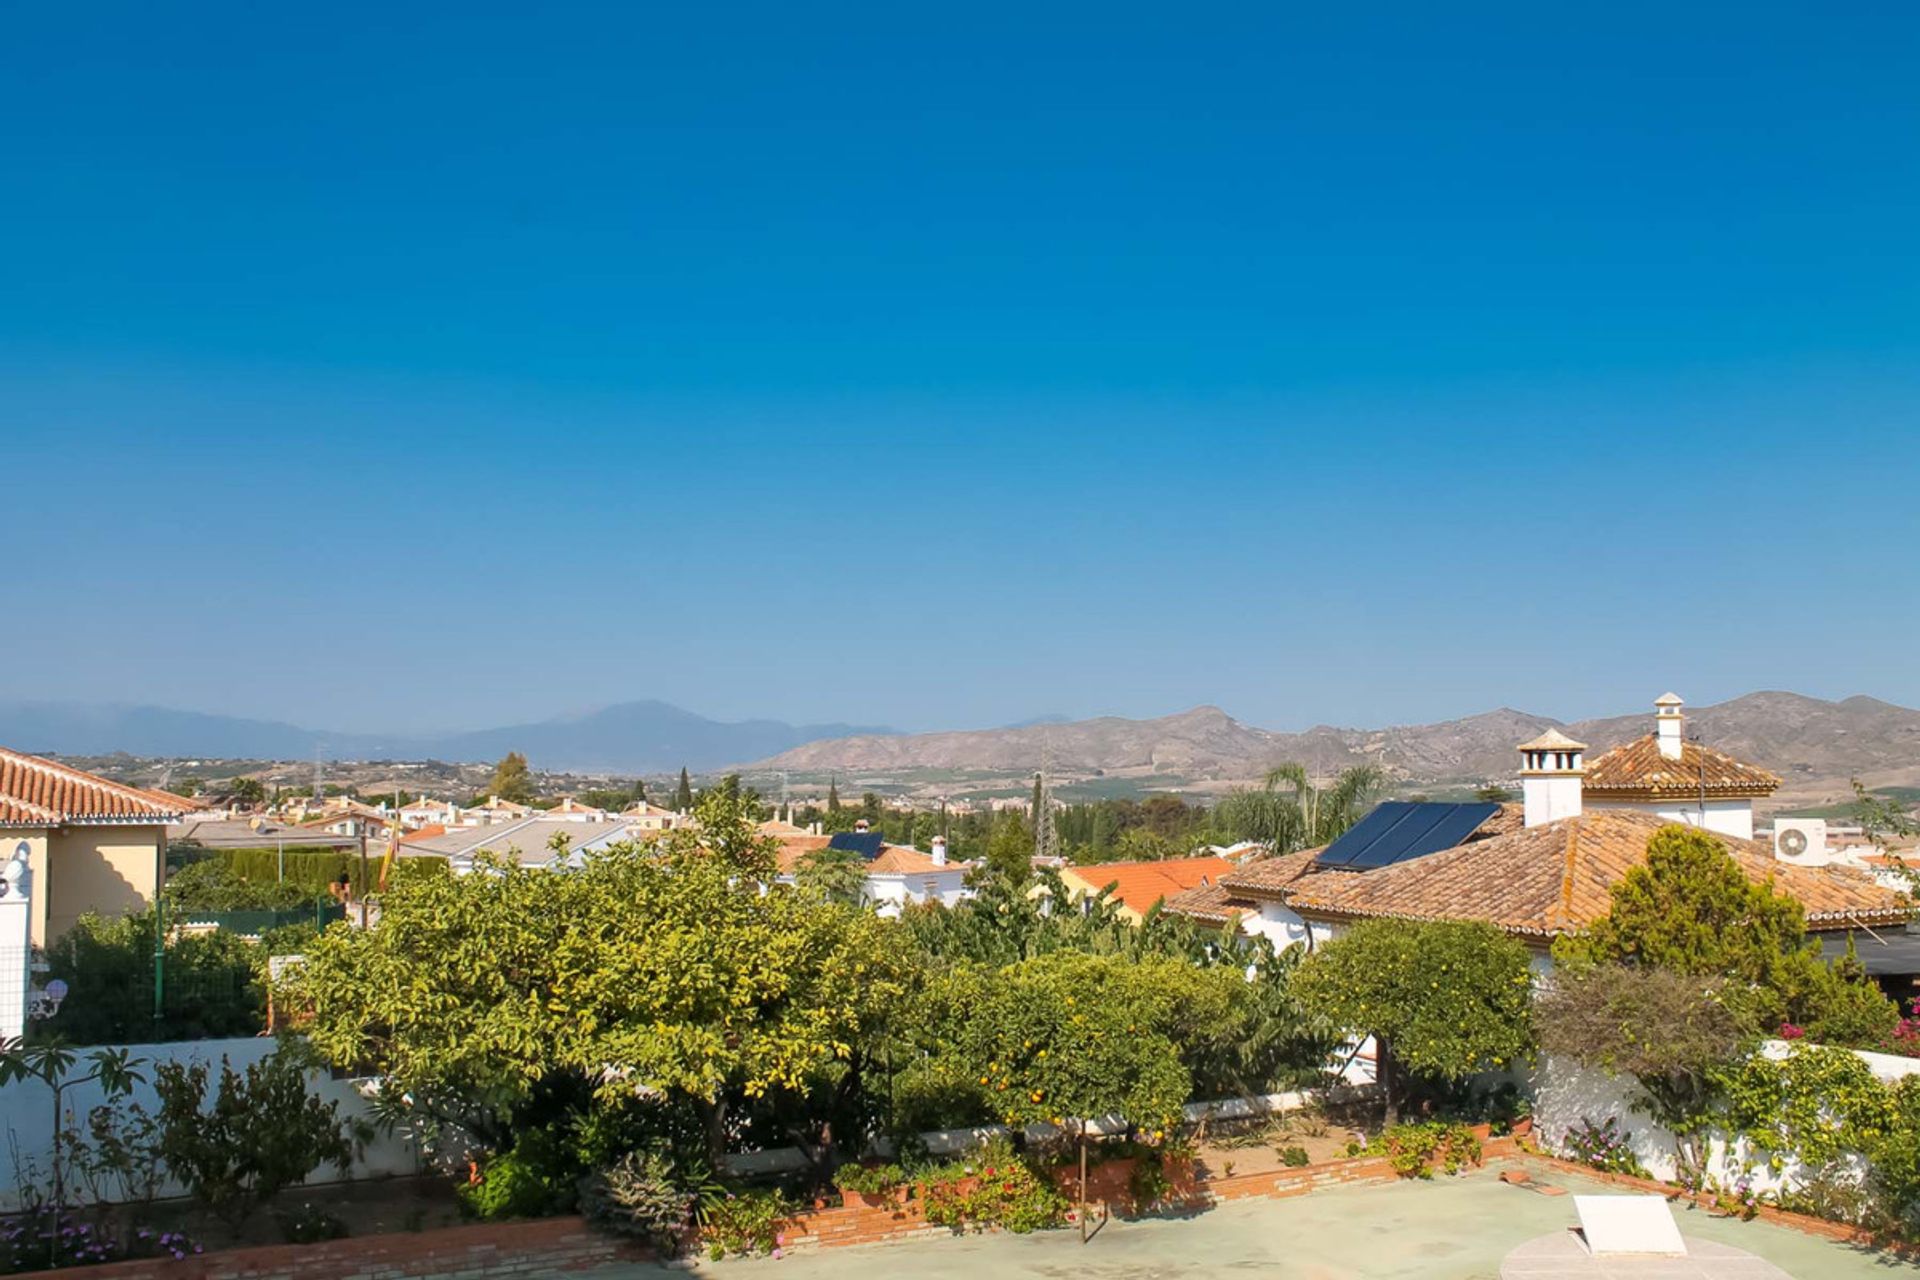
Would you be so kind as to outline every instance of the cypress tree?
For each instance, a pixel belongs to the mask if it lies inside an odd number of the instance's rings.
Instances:
[[[678,812],[685,813],[690,812],[693,806],[693,794],[687,768],[683,766],[679,778],[678,787],[675,794],[675,808]]]

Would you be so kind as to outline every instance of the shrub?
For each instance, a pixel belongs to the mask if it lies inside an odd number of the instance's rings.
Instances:
[[[164,892],[170,911],[185,913],[212,913],[251,910],[290,910],[309,905],[324,892],[296,882],[277,883],[271,878],[256,880],[243,877],[226,861],[216,857],[188,864],[167,876]]]
[[[702,1239],[707,1246],[711,1257],[716,1261],[728,1256],[752,1256],[776,1252],[781,1244],[780,1225],[790,1211],[783,1197],[776,1191],[759,1190],[724,1194],[709,1198],[701,1207],[699,1215]]]
[[[510,1150],[492,1157],[482,1165],[476,1178],[458,1189],[461,1213],[484,1221],[544,1216],[568,1211],[576,1206],[580,1188],[578,1166],[569,1150],[550,1132],[538,1128],[523,1130]]]
[[[156,1070],[155,1087],[159,1098],[160,1154],[167,1166],[201,1205],[235,1226],[285,1187],[302,1180],[320,1166],[331,1162],[344,1174],[355,1150],[348,1126],[338,1116],[338,1102],[322,1102],[307,1092],[305,1073],[289,1052],[282,1050],[248,1066],[243,1074],[234,1072],[224,1057],[211,1106],[204,1110],[210,1073],[206,1063],[163,1062]]]
[[[871,1195],[878,1195],[904,1183],[909,1179],[904,1169],[894,1163],[875,1166],[865,1166],[857,1164],[845,1164],[835,1171],[834,1185],[842,1191]]]
[[[51,943],[47,951],[49,977],[65,981],[71,994],[54,1017],[31,1025],[35,1040],[59,1039],[70,1045],[126,1044],[162,1040],[216,1038],[256,1034],[264,1027],[264,991],[259,980],[260,948],[235,935],[222,932],[173,936],[165,943],[162,1017],[154,1018],[154,914],[151,910],[118,918],[86,915]]]
[[[1563,1141],[1563,1149],[1569,1158],[1601,1171],[1643,1177],[1650,1176],[1632,1151],[1629,1132],[1620,1127],[1617,1118],[1610,1116],[1597,1126],[1592,1119],[1583,1117],[1577,1125],[1569,1129]]]
[[[1017,1234],[1061,1224],[1069,1203],[1032,1164],[1015,1153],[1007,1138],[994,1138],[965,1159],[930,1174],[926,1220],[937,1225],[981,1228],[995,1225]]]
[[[697,1196],[679,1183],[671,1163],[659,1153],[630,1152],[615,1164],[588,1176],[581,1182],[579,1199],[583,1215],[595,1226],[610,1233],[641,1240],[663,1254],[677,1252],[693,1225]]]
[[[1296,1145],[1284,1148],[1280,1153],[1280,1157],[1284,1166],[1291,1168],[1303,1167],[1310,1162],[1310,1157],[1304,1148]]]
[[[1468,1128],[1462,1124],[1433,1121],[1390,1126],[1364,1149],[1370,1153],[1384,1154],[1400,1177],[1431,1179],[1436,1162],[1450,1175],[1456,1174],[1466,1165],[1480,1159],[1481,1144]]]

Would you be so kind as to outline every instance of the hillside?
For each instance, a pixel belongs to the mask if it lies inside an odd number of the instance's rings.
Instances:
[[[810,743],[749,766],[753,770],[882,774],[924,770],[960,770],[1006,774],[1031,772],[1046,758],[1056,773],[1157,773],[1188,779],[1252,779],[1284,759],[1301,761],[1324,773],[1365,761],[1377,764],[1397,779],[1420,784],[1465,783],[1512,776],[1516,744],[1554,726],[1601,750],[1651,730],[1651,706],[1620,716],[1569,723],[1508,708],[1431,724],[1362,729],[1321,726],[1291,734],[1245,725],[1212,706],[1146,721],[1111,717],[1035,727],[879,737],[860,736]],[[1834,702],[1784,692],[1758,692],[1715,705],[1689,708],[1689,727],[1720,748],[1779,771],[1793,790],[1842,788],[1854,774],[1893,782],[1920,771],[1920,712],[1862,696]]]

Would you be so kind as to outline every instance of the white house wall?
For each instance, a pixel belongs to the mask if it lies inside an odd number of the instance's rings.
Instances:
[[[152,1113],[157,1110],[157,1095],[151,1083],[160,1062],[204,1062],[210,1065],[209,1093],[217,1084],[222,1057],[238,1072],[271,1054],[278,1044],[275,1038],[254,1037],[127,1046],[145,1083],[135,1087],[130,1099]],[[51,1153],[51,1094],[38,1080],[17,1080],[0,1088],[0,1129],[4,1129],[22,1168],[29,1160],[41,1171],[48,1170]],[[347,1179],[414,1174],[423,1168],[414,1143],[405,1136],[380,1131],[353,1164]],[[336,1080],[323,1073],[309,1073],[308,1091],[325,1101],[339,1101],[341,1117],[372,1120],[369,1104],[354,1081]],[[89,1112],[105,1100],[97,1085],[70,1087],[64,1099],[83,1129]],[[9,1211],[22,1207],[18,1179],[0,1180],[0,1210]],[[339,1181],[338,1171],[329,1165],[316,1172],[313,1183]],[[158,1190],[161,1196],[185,1195],[185,1188],[167,1178]],[[79,1049],[73,1074],[84,1074],[91,1049]]]
[[[1745,839],[1753,839],[1752,800],[1710,800],[1705,807],[1705,828],[1719,834]],[[1674,800],[1640,803],[1595,802],[1586,806],[1590,810],[1624,810],[1651,814],[1665,821],[1696,827],[1701,826],[1702,810],[1697,799],[1692,801]]]

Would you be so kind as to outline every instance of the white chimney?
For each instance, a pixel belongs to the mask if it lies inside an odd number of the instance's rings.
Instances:
[[[1555,730],[1550,731],[1519,747],[1522,757],[1521,773],[1524,809],[1524,826],[1531,827],[1579,815],[1582,811],[1582,793],[1586,744],[1580,743]]]
[[[1663,758],[1675,760],[1681,759],[1683,754],[1684,727],[1683,700],[1676,694],[1669,692],[1656,699],[1656,735],[1659,752]]]
[[[935,865],[944,866],[947,862],[947,843],[944,836],[934,836],[931,841],[930,852],[931,860]]]

